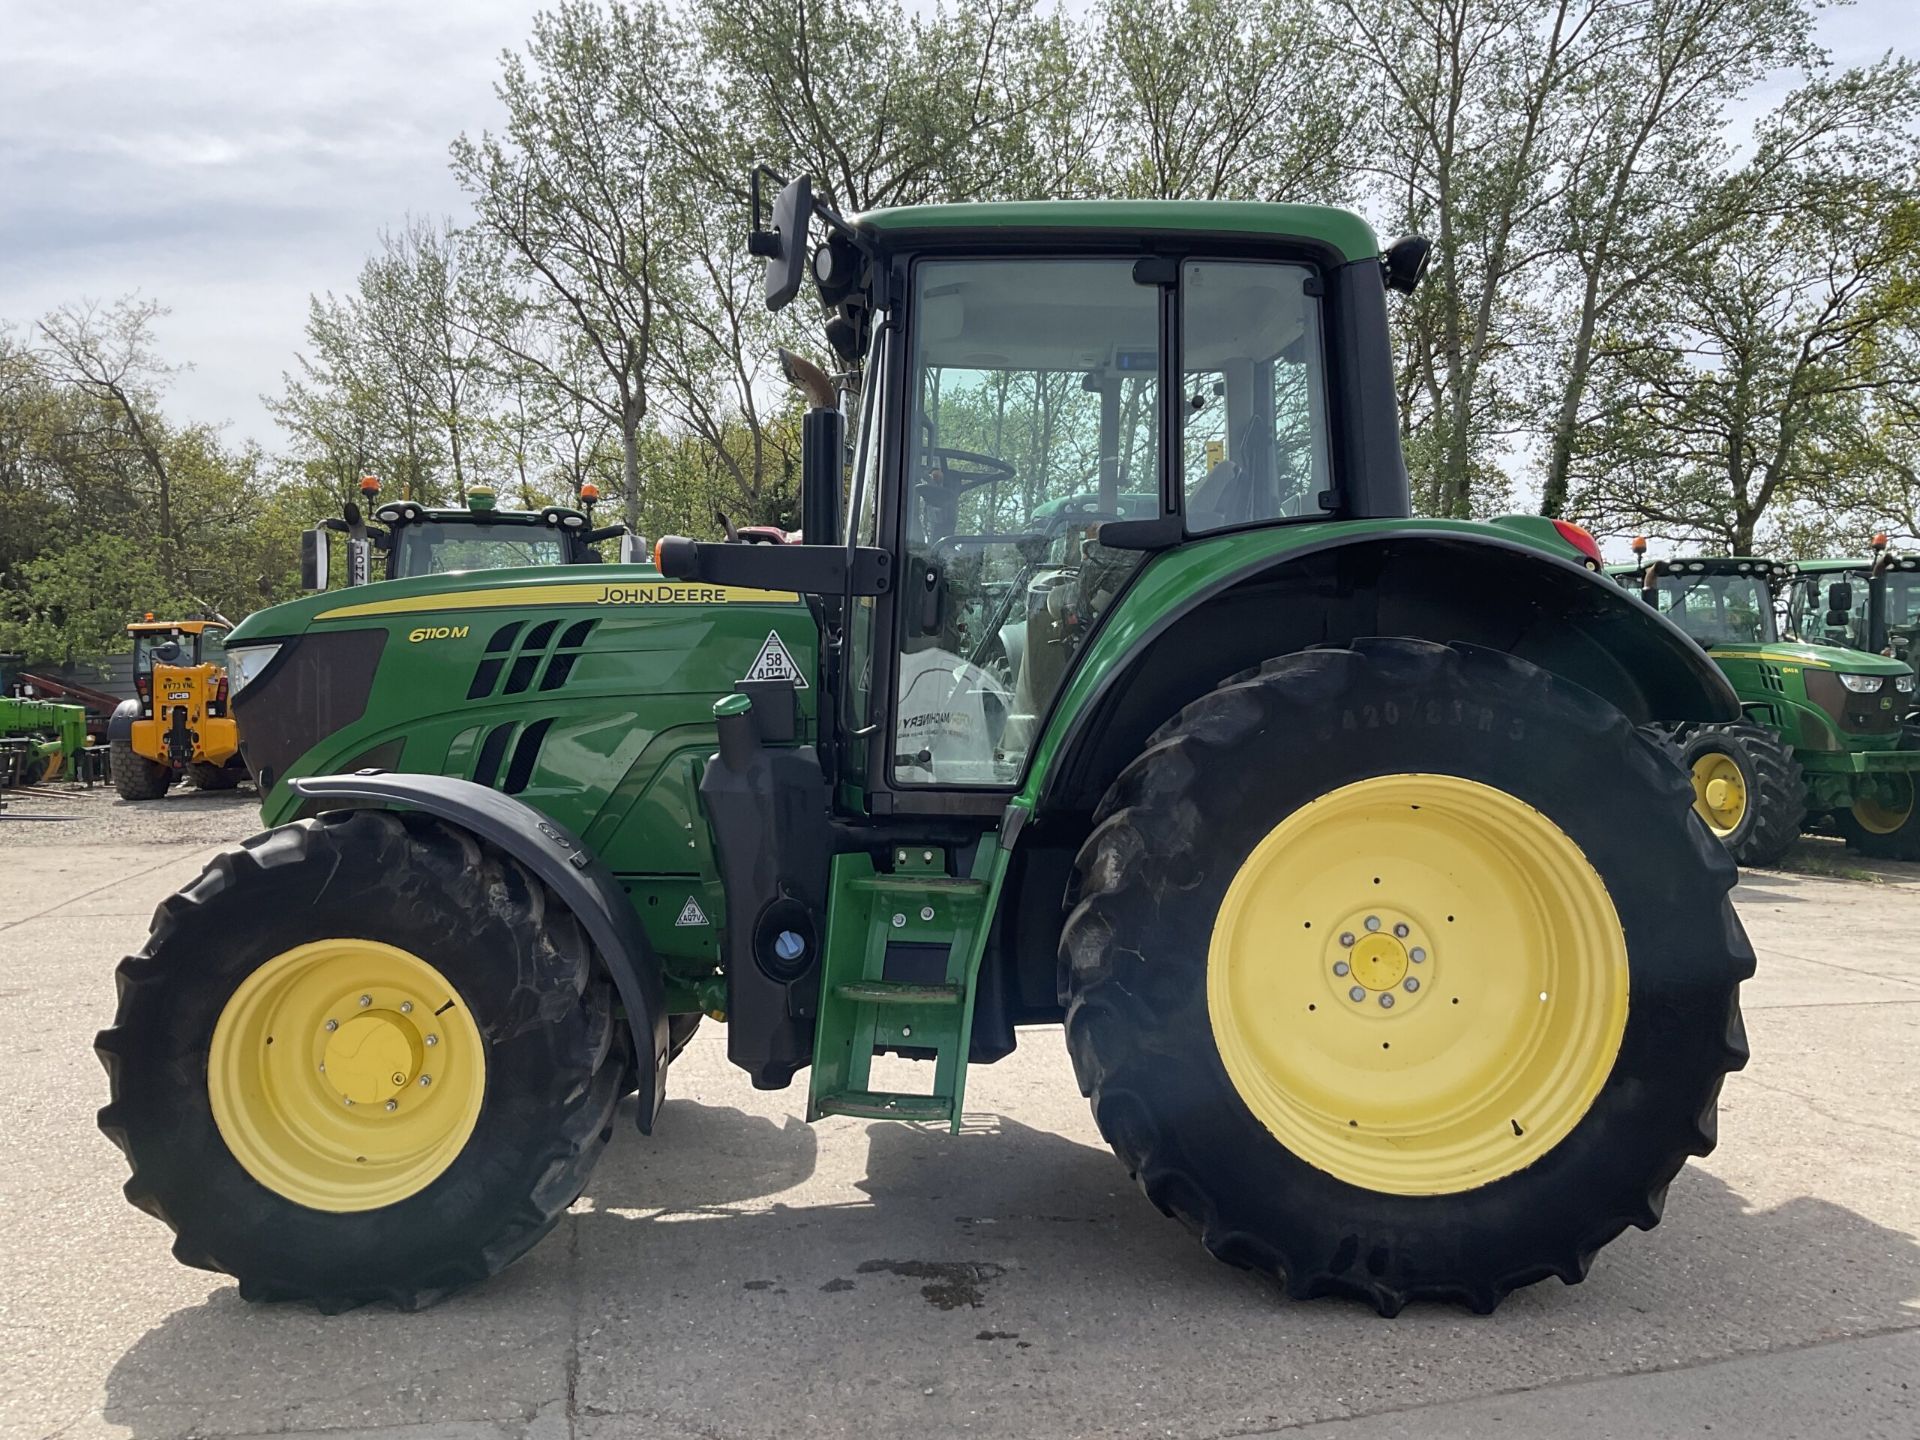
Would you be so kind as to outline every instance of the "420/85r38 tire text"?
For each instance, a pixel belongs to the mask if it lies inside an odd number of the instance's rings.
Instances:
[[[1691,814],[1692,788],[1667,751],[1590,693],[1503,654],[1403,639],[1276,658],[1185,708],[1114,783],[1079,859],[1078,900],[1063,937],[1069,1051],[1102,1131],[1156,1204],[1192,1225],[1217,1257],[1280,1277],[1292,1295],[1352,1294],[1388,1314],[1423,1296],[1489,1310],[1510,1290],[1550,1275],[1577,1282],[1598,1249],[1628,1225],[1651,1226],[1684,1158],[1711,1150],[1719,1084],[1746,1057],[1736,993],[1753,957],[1727,901],[1734,864]]]

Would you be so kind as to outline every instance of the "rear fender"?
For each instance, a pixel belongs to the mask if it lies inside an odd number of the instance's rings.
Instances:
[[[1049,720],[1021,797],[1037,811],[1088,811],[1161,722],[1227,677],[1275,655],[1372,636],[1401,636],[1484,646],[1527,660],[1594,692],[1638,724],[1736,720],[1742,711],[1722,671],[1683,631],[1628,592],[1584,566],[1477,525],[1411,522],[1357,534],[1347,527],[1325,527],[1276,554],[1271,533],[1236,556],[1222,547],[1213,563],[1174,587],[1155,583],[1154,571],[1180,552],[1158,558],[1126,591],[1095,635],[1082,665]]]
[[[370,808],[416,810],[460,826],[510,854],[545,883],[585,927],[616,986],[630,1026],[637,1074],[639,1128],[649,1134],[664,1095],[662,1083],[668,1046],[667,1013],[662,972],[629,901],[608,868],[563,827],[517,799],[470,781],[447,776],[364,772],[354,774],[297,778],[286,783],[321,809]]]
[[[132,741],[134,724],[142,718],[142,704],[137,698],[123,701],[117,705],[110,718],[108,728],[108,741],[123,740]]]

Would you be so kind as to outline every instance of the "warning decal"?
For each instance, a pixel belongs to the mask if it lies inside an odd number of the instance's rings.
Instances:
[[[693,896],[689,895],[675,922],[675,927],[701,927],[709,925],[709,918]]]
[[[809,688],[807,680],[776,631],[771,630],[757,657],[742,679],[747,682],[771,681],[792,683],[797,689]]]

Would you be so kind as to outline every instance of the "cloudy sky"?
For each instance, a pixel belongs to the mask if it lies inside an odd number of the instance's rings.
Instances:
[[[173,410],[182,418],[228,422],[234,434],[274,445],[279,438],[258,397],[275,389],[299,342],[308,293],[350,286],[376,230],[407,215],[456,212],[461,200],[445,166],[449,139],[496,122],[492,85],[501,50],[521,44],[540,0],[401,0],[0,0],[0,322],[22,323],[66,300],[141,292],[172,306],[159,336],[165,353],[194,367],[175,382]],[[1914,0],[1866,0],[1823,16],[1822,36],[1838,62],[1861,63],[1911,39]]]

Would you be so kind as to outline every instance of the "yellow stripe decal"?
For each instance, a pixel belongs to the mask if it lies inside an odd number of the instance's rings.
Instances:
[[[737,604],[799,604],[800,597],[792,592],[691,582],[643,582],[623,584],[569,582],[395,598],[344,606],[320,613],[315,618],[320,621],[402,614],[419,614],[461,610],[563,606],[625,607],[658,605],[693,606]]]
[[[1804,666],[1809,668],[1830,669],[1831,663],[1791,653],[1760,651],[1727,651],[1710,648],[1708,652],[1711,658],[1733,660],[1751,660]]]

